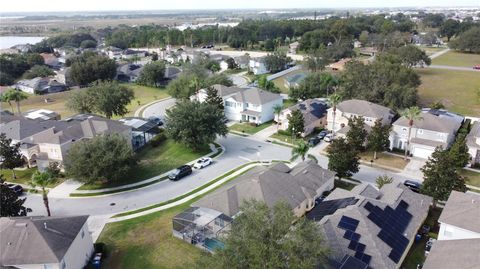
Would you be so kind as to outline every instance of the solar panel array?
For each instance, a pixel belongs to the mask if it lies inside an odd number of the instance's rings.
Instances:
[[[325,216],[330,215],[334,213],[338,210],[357,203],[358,201],[359,200],[353,197],[349,197],[349,198],[338,199],[326,201],[322,201],[306,214],[306,217],[311,220],[315,221],[319,221]]]
[[[402,200],[395,209],[389,206],[383,209],[368,202],[363,207],[370,212],[367,217],[381,229],[377,236],[389,246],[392,248],[392,249],[388,257],[397,264],[400,260],[410,241],[403,234],[412,218],[412,215],[407,211],[409,204]]]
[[[337,227],[346,231],[342,237],[350,241],[348,248],[356,252],[355,253],[354,257],[360,260],[368,265],[371,259],[371,256],[364,253],[365,249],[366,249],[366,245],[359,242],[361,235],[355,232],[358,226],[359,222],[357,219],[351,218],[343,215],[339,222]]]

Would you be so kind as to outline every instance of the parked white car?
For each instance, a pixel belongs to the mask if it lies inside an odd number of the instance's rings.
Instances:
[[[199,169],[203,168],[211,164],[212,163],[212,159],[208,157],[204,157],[206,158],[202,158],[197,161],[193,166],[194,168]]]
[[[328,134],[324,137],[324,141],[330,143],[328,142],[332,142],[333,138],[333,134]]]

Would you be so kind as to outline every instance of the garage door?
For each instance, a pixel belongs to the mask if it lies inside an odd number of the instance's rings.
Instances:
[[[413,153],[412,153],[414,157],[425,158],[423,159],[428,159],[428,157],[435,151],[431,149],[420,148],[422,147],[415,147],[414,145],[413,149]]]

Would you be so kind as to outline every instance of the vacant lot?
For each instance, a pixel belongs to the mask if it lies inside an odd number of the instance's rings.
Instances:
[[[209,153],[210,153],[210,148],[206,146],[195,152],[180,143],[177,143],[172,140],[168,140],[156,148],[148,145],[139,152],[137,156],[139,160],[138,166],[129,173],[125,175],[124,179],[106,184],[92,184],[84,185],[78,189],[84,190],[105,188],[118,186],[137,182],[162,174],[196,159]]]
[[[447,109],[465,115],[476,116],[480,115],[480,74],[476,72],[464,71],[458,71],[438,69],[419,69],[418,72],[421,76],[422,83],[418,91],[421,106],[427,106],[436,101],[441,101]]]
[[[480,64],[480,55],[478,54],[474,54],[462,53],[454,51],[450,51],[432,60],[432,64],[437,65],[457,66],[460,67],[468,67],[472,68],[475,64],[476,65]]]
[[[44,95],[29,95],[28,99],[21,102],[21,111],[24,112],[31,109],[36,109],[40,108],[52,110],[60,114],[62,119],[69,117],[75,114],[75,112],[71,111],[66,108],[65,104],[70,94],[75,91],[80,91],[85,89],[76,89],[74,90]],[[127,106],[129,113],[125,116],[133,116],[136,109],[143,105],[155,100],[165,98],[169,96],[166,90],[157,88],[143,86],[132,84],[126,85],[133,90],[136,98]],[[1,102],[1,107],[5,109],[10,109],[8,103]],[[15,112],[16,110],[15,104],[12,104]],[[48,98],[48,102],[44,102],[46,98]]]

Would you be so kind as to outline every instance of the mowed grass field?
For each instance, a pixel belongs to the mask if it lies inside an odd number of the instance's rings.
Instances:
[[[418,72],[421,77],[422,83],[418,90],[420,105],[427,106],[434,102],[440,101],[444,104],[446,108],[454,112],[469,116],[480,116],[480,73],[468,71],[458,71],[442,69],[432,69],[426,68],[424,69],[418,69]]]
[[[437,57],[432,60],[432,65],[441,65],[461,67],[466,67],[473,68],[474,65],[480,65],[480,54],[476,54],[462,53],[454,51],[450,51],[438,57]],[[479,76],[479,74],[476,75]]]
[[[20,103],[20,108],[22,112],[32,109],[38,109],[40,108],[54,111],[60,114],[62,119],[69,117],[77,113],[73,111],[68,110],[65,104],[68,98],[72,92],[86,90],[84,89],[76,89],[68,91],[43,95],[29,95],[28,99]],[[129,113],[125,116],[133,116],[136,109],[152,101],[165,98],[169,96],[165,89],[149,87],[132,84],[124,84],[133,90],[136,98],[127,106]],[[1,108],[4,109],[11,110],[9,104],[2,101]],[[16,108],[15,104],[12,104],[15,112],[16,112]],[[49,102],[45,102],[46,98],[48,98]]]

